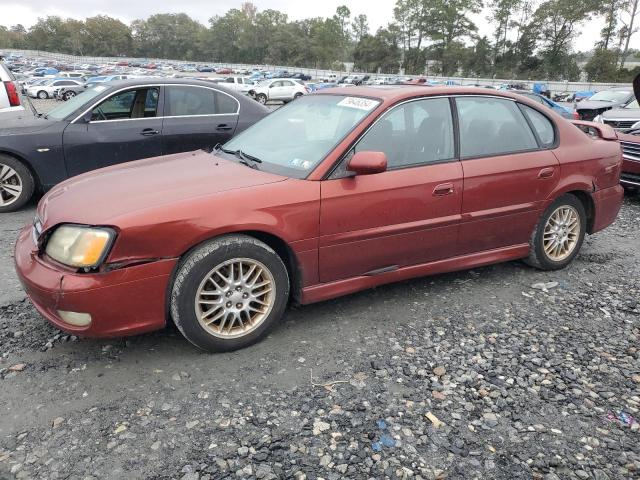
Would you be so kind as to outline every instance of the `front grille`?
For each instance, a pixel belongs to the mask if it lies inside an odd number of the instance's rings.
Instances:
[[[620,142],[622,149],[624,158],[631,161],[635,161],[640,162],[640,142],[638,143],[623,141]]]
[[[605,118],[604,123],[618,130],[623,130],[630,129],[633,125],[639,121],[640,121],[640,119],[636,120],[610,120],[606,119]]]
[[[622,173],[620,180],[620,183],[624,185],[628,185],[633,186],[640,187],[640,175],[636,174],[628,173]]]

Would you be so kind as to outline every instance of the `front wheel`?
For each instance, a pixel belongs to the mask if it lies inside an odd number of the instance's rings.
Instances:
[[[259,94],[256,96],[256,100],[261,104],[266,104],[267,100],[267,96],[264,94]]]
[[[530,265],[543,270],[559,270],[569,265],[578,253],[582,245],[586,231],[587,218],[584,206],[578,198],[570,194],[565,194],[554,201],[542,215],[531,237],[529,257],[525,261]]]
[[[37,97],[40,99],[48,99],[48,95],[46,91],[40,91],[37,93]]]
[[[66,102],[67,101],[72,98],[76,96],[76,93],[72,91],[70,91],[64,93],[63,98]]]
[[[35,181],[29,169],[22,163],[18,160],[12,157],[4,155],[0,155],[0,213],[15,211],[19,209],[27,203],[33,195],[35,188]]]
[[[186,339],[199,348],[212,352],[236,350],[251,345],[264,337],[283,315],[289,299],[289,278],[287,270],[282,260],[272,248],[256,239],[245,235],[230,235],[215,239],[197,248],[182,261],[176,275],[171,291],[170,308],[173,321]]]

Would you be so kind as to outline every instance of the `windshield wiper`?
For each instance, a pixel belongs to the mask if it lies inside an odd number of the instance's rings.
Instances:
[[[235,156],[239,159],[241,163],[252,168],[257,168],[256,163],[262,163],[261,159],[257,157],[244,153],[241,149],[235,150],[226,149],[218,145],[217,145],[214,151],[223,151],[224,153],[231,154]],[[255,163],[249,163],[249,161],[253,162]]]

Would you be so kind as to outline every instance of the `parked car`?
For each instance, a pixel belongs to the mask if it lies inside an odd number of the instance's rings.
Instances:
[[[212,153],[187,153],[144,160],[83,175],[59,185],[41,200],[34,223],[21,231],[15,250],[16,271],[37,310],[59,329],[81,336],[121,336],[163,328],[169,316],[188,340],[201,349],[216,351],[239,349],[260,340],[280,320],[289,302],[308,304],[408,278],[520,259],[541,270],[555,270],[568,266],[578,253],[585,235],[601,231],[615,220],[623,199],[619,181],[621,155],[615,132],[605,125],[586,123],[598,136],[587,135],[542,105],[510,94],[470,88],[373,88],[354,87],[311,94],[278,110]]]
[[[292,79],[273,79],[271,80],[266,80],[254,86],[249,90],[248,94],[261,104],[265,104],[269,101],[273,100],[287,102],[294,100],[309,92],[309,89],[301,83]]]
[[[0,212],[18,210],[38,191],[45,191],[68,177],[106,166],[158,155],[213,148],[268,114],[268,110],[243,95],[206,82],[171,79],[147,79],[143,80],[130,80],[98,85],[73,98],[42,116],[27,114],[0,117],[0,169],[10,168],[20,187],[3,193]]]
[[[43,99],[54,98],[54,91],[65,86],[79,86],[84,88],[84,82],[72,79],[59,79],[55,78],[41,84],[28,87],[26,92],[29,97]]]
[[[594,122],[600,122],[606,124],[619,131],[625,132],[635,127],[637,123],[640,127],[640,108],[637,100],[634,100],[626,106],[619,108],[615,108],[604,112],[594,118]]]
[[[219,74],[225,75],[229,75],[233,73],[233,70],[225,67],[226,68],[220,68],[215,70],[216,73]]]
[[[14,75],[6,66],[4,62],[0,59],[0,113],[24,110],[24,100],[22,96],[21,88],[16,80]]]
[[[573,101],[574,94],[575,93],[566,91],[567,92],[562,92],[554,95],[552,99],[556,102],[569,102]]]
[[[79,80],[83,79],[83,77],[87,74],[83,72],[70,71],[66,71],[64,72],[60,72],[57,76],[57,78],[71,78]]]
[[[623,163],[620,181],[623,186],[630,190],[640,191],[640,129],[634,129],[624,132],[618,132],[618,136],[623,154]]]
[[[60,87],[54,90],[53,96],[57,99],[63,101],[67,101],[76,96],[84,92],[86,88],[84,84],[78,84],[80,85],[64,86]]]
[[[310,75],[298,72],[297,72],[289,75],[288,78],[298,79],[299,80],[303,81],[307,81],[311,80],[312,77]]]
[[[222,82],[225,87],[229,88],[242,93],[247,94],[254,86],[255,82],[249,78],[244,76],[233,76],[225,78]]]
[[[551,109],[563,117],[569,119],[579,119],[577,112],[556,103],[545,96],[540,94],[518,90],[513,90],[512,93],[522,95]]]
[[[633,101],[635,97],[631,88],[623,87],[620,87],[598,92],[588,99],[582,100],[576,107],[576,111],[582,120],[592,120],[598,115],[613,108],[623,107]]]

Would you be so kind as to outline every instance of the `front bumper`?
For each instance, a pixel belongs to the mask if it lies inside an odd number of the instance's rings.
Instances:
[[[623,161],[621,178],[620,183],[625,186],[640,188],[640,160],[630,159],[623,157]]]
[[[25,290],[38,312],[56,327],[71,334],[89,337],[116,337],[137,334],[163,328],[166,324],[166,295],[169,279],[178,259],[165,259],[103,273],[82,274],[64,270],[48,262],[39,256],[32,237],[32,226],[23,228],[16,244],[15,253],[16,272]],[[58,314],[59,310],[91,314],[91,324],[85,327],[78,327],[64,322]]]
[[[594,203],[594,215],[593,224],[590,233],[594,233],[604,229],[613,223],[617,217],[623,202],[624,192],[622,185],[617,185],[612,187],[602,189],[593,193],[592,196]]]

